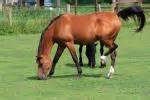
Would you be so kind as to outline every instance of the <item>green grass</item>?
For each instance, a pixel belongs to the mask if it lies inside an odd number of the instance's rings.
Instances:
[[[56,72],[52,78],[44,81],[36,80],[37,66],[35,62],[36,51],[38,46],[38,42],[40,38],[39,34],[26,35],[4,36],[0,36],[0,44],[1,48],[0,49],[0,100],[61,100],[100,100],[98,99],[105,100],[149,100],[150,96],[150,78],[149,80],[150,74],[150,41],[149,37],[150,37],[149,25],[148,24],[140,34],[136,34],[132,31],[133,27],[123,27],[117,38],[117,42],[119,46],[118,50],[117,65],[116,72],[111,80],[106,79],[105,77],[109,68],[110,64],[107,65],[107,68],[101,69],[98,68],[99,64],[99,60],[98,47],[96,57],[97,63],[97,68],[92,69],[85,65],[82,69],[83,69],[83,75],[81,79],[77,80],[75,76],[77,72],[68,50],[65,50],[56,67]],[[56,49],[56,45],[52,52],[52,56],[54,56]],[[84,63],[87,63],[87,59],[83,53]]]

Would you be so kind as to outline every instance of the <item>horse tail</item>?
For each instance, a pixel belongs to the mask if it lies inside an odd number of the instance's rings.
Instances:
[[[118,16],[122,18],[122,19],[126,21],[126,19],[127,21],[129,17],[134,18],[134,20],[137,20],[139,25],[139,26],[136,30],[136,32],[138,32],[142,30],[145,24],[146,20],[143,10],[142,11],[141,7],[137,6],[131,6],[133,7],[129,7],[122,10],[117,13]]]

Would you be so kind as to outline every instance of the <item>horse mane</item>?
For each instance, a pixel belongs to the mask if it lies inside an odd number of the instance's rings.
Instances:
[[[59,14],[61,15],[55,17],[50,21],[48,25],[44,30],[42,33],[42,34],[45,33],[45,32],[52,23],[53,25],[53,22],[60,18],[63,14]]]
[[[40,50],[40,46],[45,32],[48,28],[49,26],[53,24],[53,22],[60,18],[63,14],[59,14],[61,15],[55,17],[51,20],[47,26],[42,32],[39,44],[38,49],[38,54]],[[37,55],[37,59],[39,59],[38,56],[40,55]]]

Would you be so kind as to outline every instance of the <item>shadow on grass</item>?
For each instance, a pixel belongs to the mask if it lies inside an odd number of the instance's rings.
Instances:
[[[74,63],[68,63],[64,65],[68,66],[66,67],[76,67]],[[82,66],[80,67],[87,68],[93,68],[87,64],[85,64]]]
[[[30,76],[32,77],[27,77],[28,80],[38,80],[38,77],[36,76]]]
[[[65,75],[53,76],[50,78],[69,78],[76,77],[74,78],[78,77],[77,74],[73,74],[71,75]],[[90,77],[97,78],[102,77],[102,74],[83,74],[82,73],[81,78],[84,77]]]
[[[70,75],[60,75],[54,76],[56,75],[49,77],[48,78],[48,79],[59,78],[61,79],[66,78],[78,78],[77,75],[78,74],[72,74]],[[98,78],[104,76],[101,74],[81,74],[83,75],[79,78],[85,77]],[[28,80],[38,80],[38,77],[36,76],[30,76],[32,77],[27,77]]]
[[[76,67],[74,63],[68,63],[64,65],[68,66],[66,67]]]

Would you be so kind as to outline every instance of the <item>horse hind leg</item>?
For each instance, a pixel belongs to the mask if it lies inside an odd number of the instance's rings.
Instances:
[[[95,56],[94,54],[92,58],[91,56],[91,64],[92,68],[95,68],[96,62]]]
[[[98,44],[93,43],[89,43],[91,44],[86,45],[86,55],[88,59],[88,64],[91,68],[95,68],[96,62],[95,58],[96,50],[96,45]]]
[[[117,50],[115,49],[119,46],[112,41],[106,41],[105,40],[104,45],[110,49],[102,56],[101,57],[102,62],[106,63],[107,61],[107,56],[113,52],[115,50]]]
[[[80,45],[79,50],[79,62],[80,66],[83,66],[82,55],[82,53],[83,45]]]
[[[101,58],[100,63],[101,64],[100,68],[102,68],[106,67],[106,61],[107,60],[103,60],[103,58],[105,59],[105,57],[103,57],[105,55],[103,55],[104,51],[104,44],[101,40],[100,42],[100,53],[101,55],[100,60]]]
[[[116,52],[115,51],[118,46],[116,45],[118,44],[113,43],[115,42],[111,40],[109,41],[104,41],[104,46],[105,44],[107,48],[108,46],[109,50],[104,54],[105,55],[101,57],[101,60],[105,62],[106,62],[107,58],[108,55],[111,54],[111,59],[112,63],[108,73],[107,76],[108,80],[109,79],[111,78],[113,73],[114,73],[114,67],[116,55]]]
[[[112,52],[110,56],[111,58],[111,66],[107,75],[107,78],[110,78],[108,79],[112,78],[112,75],[115,71],[115,62],[117,54],[116,50]]]

